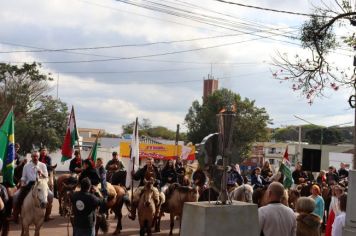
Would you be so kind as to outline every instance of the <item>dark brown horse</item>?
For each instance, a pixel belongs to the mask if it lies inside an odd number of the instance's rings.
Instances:
[[[183,211],[183,207],[185,202],[197,202],[199,197],[198,189],[184,186],[180,186],[179,184],[172,184],[168,189],[165,194],[166,196],[166,200],[164,204],[163,204],[161,208],[161,212],[162,212],[158,220],[157,225],[157,229],[161,228],[160,227],[160,218],[163,214],[164,212],[169,213],[170,213],[170,234],[171,236],[173,232],[174,222],[174,216],[178,216],[181,221]]]

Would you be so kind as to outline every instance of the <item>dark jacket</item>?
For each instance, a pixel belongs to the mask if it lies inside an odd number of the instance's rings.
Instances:
[[[174,168],[166,167],[162,169],[161,174],[162,179],[161,186],[163,186],[168,183],[170,184],[178,182],[177,181],[177,174]]]
[[[251,185],[254,185],[254,189],[259,188],[263,188],[263,186],[268,184],[268,182],[261,176],[260,175],[261,182],[259,182],[257,176],[255,175],[251,175]]]
[[[339,178],[341,179],[347,177],[348,177],[349,172],[345,169],[341,169],[341,167],[338,172]]]
[[[292,177],[293,179],[295,184],[297,185],[300,184],[299,179],[300,178],[308,179],[307,178],[307,176],[305,172],[304,171],[300,171],[296,170],[294,172],[293,170]]]
[[[106,164],[105,169],[109,171],[124,171],[125,169],[125,168],[123,164],[120,160],[115,160],[113,159],[111,160]],[[110,166],[114,164],[116,164],[118,167],[118,169],[116,170],[111,169]]]
[[[40,155],[39,160],[41,162],[45,164],[46,164],[47,170],[48,172],[53,171],[52,166],[52,160],[50,156],[46,155],[47,156]]]
[[[334,173],[327,173],[326,176],[326,180],[328,185],[332,184],[333,180],[334,181],[337,183],[339,180],[338,174],[333,172]]]
[[[78,160],[75,158],[73,158],[70,162],[70,164],[69,169],[71,173],[78,173],[75,170],[75,168],[82,168],[83,161],[82,159]]]
[[[139,186],[144,186],[145,182],[144,181],[146,175],[147,169],[147,165],[144,166],[144,167],[140,169],[133,175],[133,179],[135,180],[139,180],[140,182]],[[161,177],[157,167],[155,166],[153,166],[153,170],[155,177],[154,175],[155,181],[155,186],[160,185]]]
[[[75,192],[72,196],[71,200],[73,205],[73,210],[74,216],[73,227],[82,228],[88,229],[93,227],[95,222],[95,211],[101,202],[97,197],[92,194],[88,192],[78,191],[80,192]]]
[[[231,185],[233,185],[237,183],[238,185],[242,185],[243,181],[243,180],[242,176],[238,172],[234,170],[230,170],[228,173],[228,183],[226,184]]]
[[[296,236],[320,236],[320,222],[321,220],[319,216],[312,213],[310,214],[304,213],[300,213],[297,217],[297,229]]]
[[[80,183],[83,178],[88,177],[90,180],[92,185],[97,185],[101,182],[100,179],[99,175],[96,169],[89,167],[87,169],[83,170],[81,174],[80,173],[79,181]]]

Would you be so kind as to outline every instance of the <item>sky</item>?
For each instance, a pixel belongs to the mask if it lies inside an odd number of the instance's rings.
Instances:
[[[277,69],[270,64],[278,52],[291,56],[296,54],[306,55],[298,40],[291,39],[288,35],[296,36],[301,26],[309,17],[253,9],[219,2],[214,0],[152,0],[148,1],[132,0],[117,1],[111,0],[34,0],[30,1],[22,0],[12,1],[0,0],[0,62],[12,63],[41,62],[43,71],[52,74],[54,80],[51,84],[50,94],[75,107],[78,127],[95,128],[102,128],[111,133],[121,134],[121,126],[134,121],[135,117],[151,119],[153,126],[161,125],[174,130],[178,123],[184,129],[184,118],[194,100],[202,101],[203,81],[210,74],[219,81],[219,88],[227,88],[255,102],[256,106],[265,108],[273,123],[270,127],[307,124],[293,116],[296,115],[312,123],[319,125],[330,126],[353,122],[353,111],[349,106],[347,101],[352,92],[350,88],[342,88],[337,91],[326,90],[323,98],[316,98],[311,106],[302,94],[292,91],[292,84],[274,79],[272,74]],[[250,0],[247,4],[268,8],[306,13],[313,13],[313,5],[318,5],[318,1],[294,0],[270,0],[262,1]],[[331,60],[341,67],[352,65],[353,59],[353,51],[337,50],[329,56]],[[158,12],[157,8],[168,8],[174,15]],[[74,50],[38,51],[41,49],[78,49]],[[338,29],[341,34],[346,29]],[[234,0],[241,3],[247,2]]]

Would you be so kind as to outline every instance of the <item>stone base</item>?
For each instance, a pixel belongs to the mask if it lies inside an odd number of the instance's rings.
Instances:
[[[214,202],[193,202],[185,203],[184,206],[181,227],[181,236],[217,236],[238,235],[259,236],[258,210],[257,205],[243,202],[233,201],[232,205],[218,205]]]
[[[343,236],[355,236],[356,234],[356,228],[353,228],[345,227],[343,231]]]

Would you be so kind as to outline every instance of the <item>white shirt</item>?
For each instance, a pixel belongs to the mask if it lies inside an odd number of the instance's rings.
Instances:
[[[45,178],[48,178],[48,173],[47,168],[45,164],[39,161],[38,162],[36,166],[32,161],[31,161],[24,165],[21,181],[22,180],[27,185],[28,183],[32,181],[36,181],[37,173],[39,170]]]
[[[346,214],[345,212],[341,212],[335,219],[333,224],[332,227],[332,236],[342,236],[342,232],[345,225],[345,220]]]
[[[280,203],[272,203],[258,209],[259,221],[260,230],[264,232],[264,236],[296,236],[296,216],[293,211],[289,208]]]

